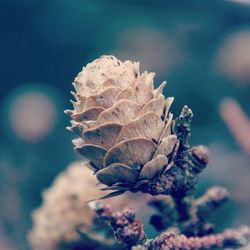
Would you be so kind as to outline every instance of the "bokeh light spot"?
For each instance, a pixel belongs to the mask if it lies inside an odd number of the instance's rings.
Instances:
[[[15,136],[15,137],[27,142],[37,142],[43,139],[48,136],[55,126],[57,119],[57,107],[56,102],[53,97],[54,97],[54,89],[45,86],[41,84],[26,84],[14,90],[8,95],[4,104],[4,112],[8,119],[9,120],[5,121],[4,128],[8,130],[10,135]]]

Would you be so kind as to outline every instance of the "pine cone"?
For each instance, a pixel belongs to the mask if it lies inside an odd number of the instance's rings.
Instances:
[[[89,206],[88,201],[94,197],[100,196],[100,191],[95,188],[96,179],[88,168],[83,169],[82,165],[86,166],[87,164],[82,164],[76,162],[71,164],[66,170],[58,175],[51,187],[43,193],[43,203],[41,207],[36,210],[32,213],[33,227],[29,234],[29,241],[30,245],[33,250],[49,250],[70,249],[74,247],[78,249],[85,249],[90,246],[94,249],[113,249],[112,247],[116,246],[116,242],[110,229],[98,219],[95,214]],[[141,198],[137,196],[132,196],[128,194],[108,202],[117,209],[123,209],[125,205],[131,205],[137,212]]]
[[[166,171],[171,167],[174,156],[179,144],[177,137],[172,130],[173,121],[172,120],[173,116],[169,111],[171,105],[174,99],[173,97],[165,98],[162,92],[166,82],[164,82],[156,89],[154,89],[154,73],[150,72],[139,73],[139,63],[129,61],[121,62],[113,56],[103,56],[87,65],[78,75],[73,83],[76,93],[72,92],[76,100],[72,102],[75,109],[66,111],[72,118],[70,130],[75,132],[79,135],[78,139],[73,141],[76,151],[89,160],[98,180],[102,183],[111,187],[111,189],[123,191],[128,190],[135,192],[139,190],[141,185],[153,180],[157,176]]]

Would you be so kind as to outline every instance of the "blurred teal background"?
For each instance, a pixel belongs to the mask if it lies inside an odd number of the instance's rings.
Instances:
[[[79,157],[73,151],[71,144],[72,135],[64,128],[70,123],[63,110],[70,107],[69,99],[72,88],[71,82],[85,64],[104,54],[112,54],[122,60],[128,59],[141,62],[141,70],[156,71],[155,85],[159,85],[164,80],[169,81],[164,95],[176,97],[172,110],[176,117],[185,103],[192,108],[194,114],[191,143],[209,145],[212,156],[211,166],[202,175],[201,182],[197,193],[203,192],[206,187],[214,184],[226,186],[232,194],[233,200],[212,218],[222,227],[250,223],[250,168],[249,159],[250,151],[241,140],[237,140],[237,133],[244,133],[243,139],[250,141],[250,121],[242,124],[230,107],[225,111],[225,106],[221,107],[222,100],[227,97],[241,107],[245,120],[250,113],[250,1],[206,1],[202,0],[170,1],[131,0],[121,1],[109,0],[105,1],[91,0],[45,0],[41,1],[23,0],[0,0],[0,26],[1,30],[0,49],[0,109],[1,113],[0,130],[0,249],[27,249],[26,234],[31,225],[30,212],[41,204],[41,192],[50,185],[55,176],[71,162]],[[232,118],[236,134],[231,134],[224,117],[224,111]],[[249,129],[243,129],[247,123]]]

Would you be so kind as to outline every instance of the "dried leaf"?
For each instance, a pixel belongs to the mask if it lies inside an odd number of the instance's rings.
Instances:
[[[122,100],[118,102],[114,105],[114,106],[108,109],[101,113],[97,120],[97,124],[102,124],[110,122],[114,123],[125,124],[132,120],[136,117],[139,112],[141,106],[129,100]]]
[[[166,121],[168,117],[169,110],[174,100],[174,97],[170,97],[166,99],[165,110],[165,116],[164,121]]]
[[[145,104],[150,101],[153,97],[153,91],[154,87],[153,84],[153,80],[155,73],[148,73],[146,72],[137,78],[134,88],[135,89],[137,97],[137,102],[140,104]]]
[[[150,160],[156,149],[157,145],[150,140],[143,138],[133,138],[135,139],[131,139],[123,141],[117,144],[108,150],[106,157],[105,155],[104,164],[106,166],[108,166],[113,163],[122,163],[134,168],[138,168],[138,166],[143,165]]]
[[[82,138],[75,138],[77,139],[73,139],[72,142],[75,147],[80,147],[84,145],[84,140],[83,142]]]
[[[96,173],[97,179],[102,183],[110,186],[118,182],[133,183],[135,182],[138,175],[138,172],[135,170],[123,164],[119,163],[113,163],[107,167],[102,169]]]
[[[137,94],[135,90],[131,87],[132,88],[128,88],[122,91],[118,94],[116,98],[116,102],[120,101],[121,100],[125,100],[123,99],[134,101],[132,102],[138,103],[137,96]]]
[[[78,113],[82,112],[84,108],[84,104],[82,102],[78,101],[76,101],[70,100],[71,104],[72,104],[74,109],[73,113]]]
[[[102,113],[105,109],[102,107],[92,107],[86,110],[81,113],[73,114],[72,117],[75,121],[80,122],[92,120],[93,121],[97,120],[97,119],[101,112]]]
[[[162,154],[166,156],[167,156],[171,153],[172,153],[174,148],[177,141],[177,136],[175,135],[170,135],[166,137],[162,140],[162,141],[160,145],[158,147],[154,155],[154,157],[155,157],[160,154]]]
[[[120,195],[126,192],[126,189],[125,191],[123,190],[117,190],[119,191],[115,191],[108,194],[100,198],[96,199],[96,200],[100,200],[112,198]],[[88,202],[94,201],[95,201],[95,200],[91,200]]]
[[[109,148],[113,146],[115,143],[120,132],[122,127],[120,124],[112,123],[108,123],[95,128],[94,129],[86,130],[83,135],[84,141],[88,144],[92,144],[101,146],[105,148]]]
[[[85,108],[86,109],[96,106],[97,107],[110,108],[113,104],[117,95],[122,89],[118,87],[109,87],[100,93],[92,96],[89,96],[86,101]]]
[[[152,112],[149,112],[142,115],[142,116],[135,120],[123,126],[116,143],[118,143],[124,140],[135,138],[146,138],[154,141],[158,141],[164,127],[164,123],[161,119],[157,114]]]
[[[95,121],[83,121],[82,123],[87,129],[91,129],[96,128],[97,124],[97,122]]]
[[[150,101],[140,110],[139,115],[141,115],[148,112],[155,112],[160,118],[162,115],[164,110],[165,104],[165,97],[162,95],[158,96],[160,97],[154,98]]]
[[[161,154],[158,155],[150,161],[145,164],[142,169],[139,176],[139,179],[152,179],[161,171],[164,166],[168,164],[168,160],[166,156]]]
[[[103,166],[103,162],[105,155],[107,151],[105,148],[98,146],[97,146],[90,144],[86,144],[80,147],[75,147],[75,150],[91,162],[97,169],[101,169]]]
[[[165,80],[158,88],[154,90],[154,97],[156,97],[156,98],[160,96],[163,92],[163,90],[167,83]]]
[[[171,130],[172,126],[171,127],[173,116],[172,112],[171,114],[170,112],[169,115],[168,120],[162,133],[160,137],[159,141],[162,141],[163,139],[171,134]]]

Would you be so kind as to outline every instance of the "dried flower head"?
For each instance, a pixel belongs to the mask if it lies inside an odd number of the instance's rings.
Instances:
[[[95,187],[96,179],[90,170],[82,166],[88,163],[82,164],[77,162],[70,165],[67,170],[61,173],[55,180],[52,187],[43,193],[43,205],[32,214],[33,223],[33,227],[29,235],[29,241],[32,249],[37,250],[76,249],[74,247],[79,247],[79,249],[85,249],[90,246],[94,249],[103,249],[110,248],[116,244],[113,235],[108,227],[102,223],[96,217],[95,213],[88,207],[88,200],[100,195],[100,191]],[[129,204],[133,206],[134,198],[127,195],[125,195],[110,201],[112,205],[118,209],[122,209],[125,205]]]
[[[80,139],[74,140],[75,150],[88,159],[95,173],[98,180],[102,183],[122,192],[125,190],[137,191],[141,185],[153,180],[157,176],[171,168],[179,143],[177,136],[173,131],[173,116],[169,111],[170,107],[173,102],[174,98],[170,97],[166,99],[162,93],[164,87],[167,83],[163,82],[156,90],[154,87],[154,73],[145,72],[141,74],[139,72],[139,63],[134,63],[130,61],[121,62],[113,56],[103,56],[87,65],[78,75],[73,83],[76,92],[72,93],[76,99],[73,103],[74,109],[66,111],[72,118],[72,125],[69,129],[76,132]]]

